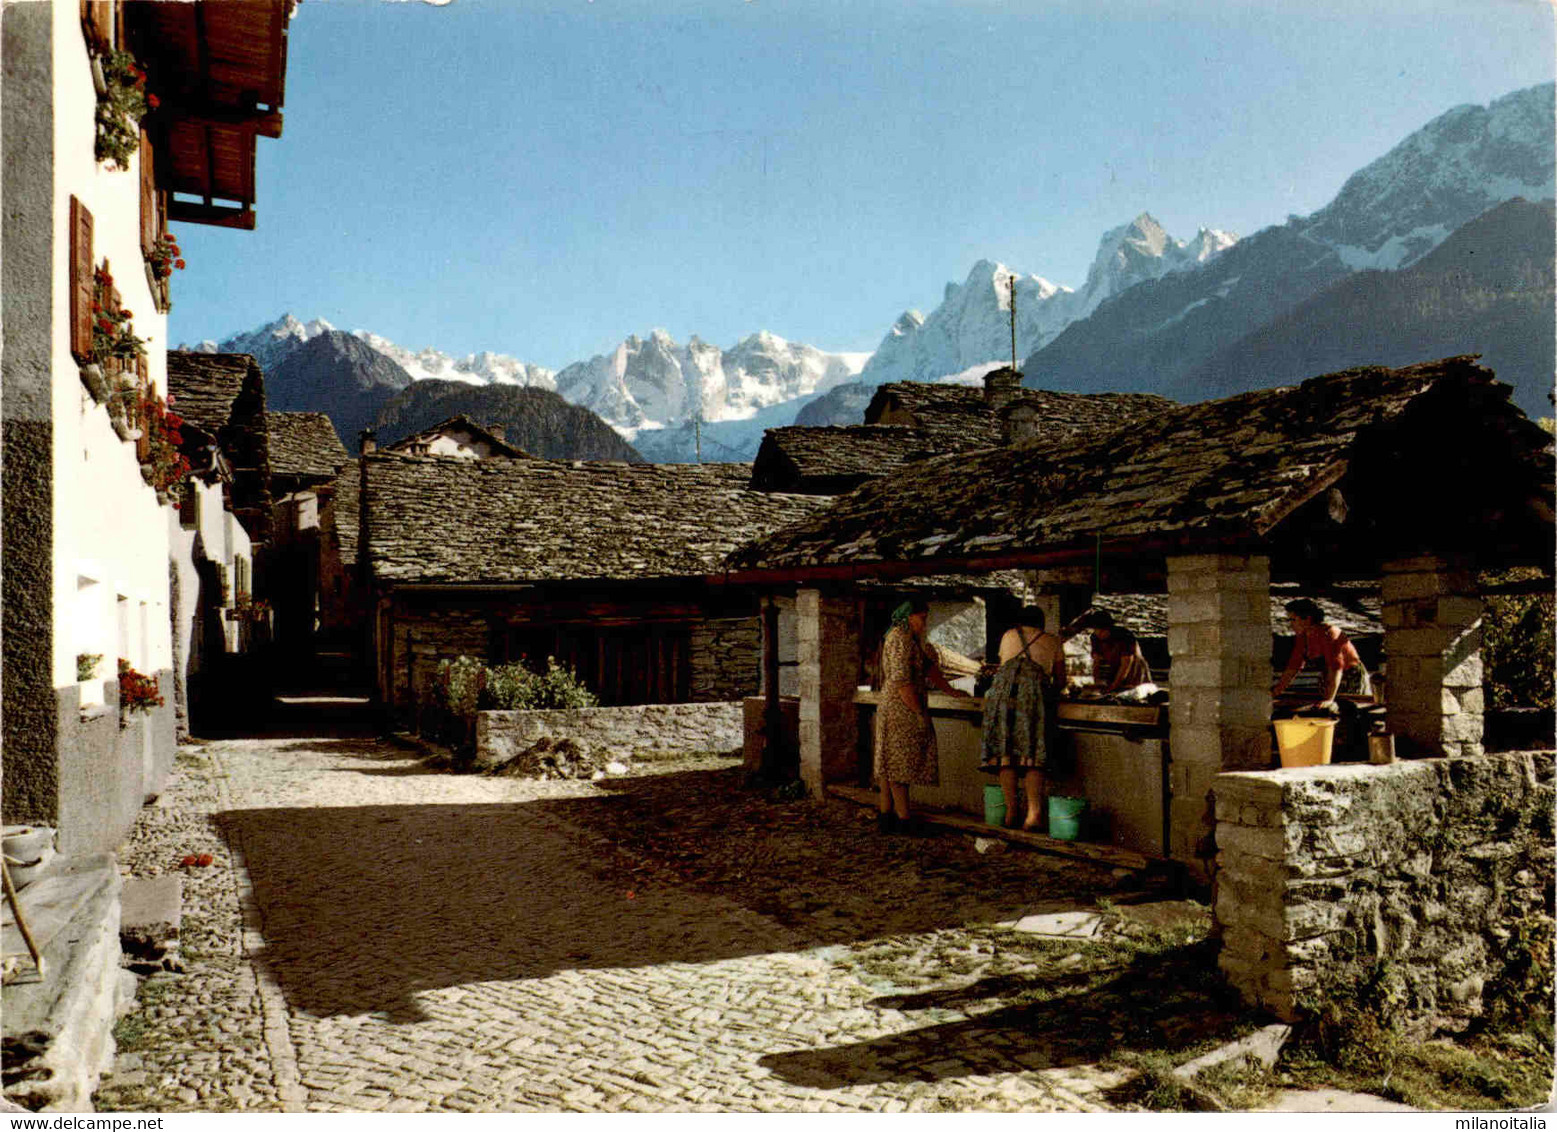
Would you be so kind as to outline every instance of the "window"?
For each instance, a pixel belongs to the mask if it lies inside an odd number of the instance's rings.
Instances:
[[[85,707],[104,703],[104,682],[116,672],[116,657],[109,654],[104,590],[96,578],[78,573],[73,613],[73,639],[76,645],[77,681],[81,687],[81,705]],[[91,658],[96,658],[89,676],[83,669]]]

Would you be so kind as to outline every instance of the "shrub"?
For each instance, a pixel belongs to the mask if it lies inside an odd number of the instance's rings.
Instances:
[[[1552,594],[1496,596],[1487,599],[1483,628],[1483,647],[1489,708],[1532,707],[1550,710],[1554,704],[1554,653],[1552,647],[1554,631],[1554,609],[1557,605]],[[1511,571],[1488,580],[1494,582],[1524,579],[1535,571]]]
[[[82,653],[77,655],[76,661],[77,669],[77,682],[84,682],[94,679],[98,666],[103,658],[103,654]]]
[[[501,710],[586,708],[598,706],[598,698],[583,685],[571,670],[558,664],[555,658],[548,657],[546,672],[538,673],[518,662],[500,666],[490,670],[487,683],[487,696],[484,705]]]
[[[511,663],[488,669],[481,661],[469,656],[439,662],[435,680],[421,704],[421,730],[445,743],[464,756],[474,753],[475,721],[477,710],[564,709],[598,706],[598,698],[568,669],[549,657],[545,673],[538,673],[521,663]]]

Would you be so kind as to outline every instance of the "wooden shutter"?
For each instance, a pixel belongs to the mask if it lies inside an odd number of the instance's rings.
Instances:
[[[92,349],[92,302],[94,286],[93,257],[93,220],[91,212],[73,195],[70,199],[70,348],[77,361],[84,365],[90,361]]]
[[[112,0],[82,0],[82,15],[83,29],[90,44],[100,53],[106,53],[113,48],[115,42],[114,33],[117,21]]]
[[[150,439],[147,434],[148,422],[142,408],[142,404],[148,393],[149,379],[149,369],[147,356],[143,353],[136,356],[133,363],[133,368],[136,378],[136,398],[133,423],[141,432],[135,443],[137,459],[144,464],[150,456]]]
[[[159,228],[158,207],[153,151],[147,131],[143,128],[140,132],[139,150],[140,166],[140,200],[141,244],[144,255],[149,256],[160,234]]]

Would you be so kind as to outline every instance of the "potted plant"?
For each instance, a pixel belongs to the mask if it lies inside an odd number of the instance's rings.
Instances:
[[[146,259],[154,280],[161,282],[169,279],[173,270],[185,268],[185,262],[181,257],[181,252],[177,244],[169,234],[162,234],[155,242],[152,247],[146,254]]]
[[[103,654],[79,653],[76,658],[78,683],[84,683],[96,678],[97,669],[103,658]]]
[[[164,700],[154,679],[135,670],[125,658],[119,658],[118,665],[120,727],[128,726],[129,716],[136,713],[149,713],[153,708],[163,706]]]
[[[98,160],[123,171],[129,169],[129,159],[138,149],[140,124],[143,118],[158,106],[157,96],[146,92],[146,74],[129,52],[113,50],[102,59],[103,90],[99,97],[95,116],[96,128],[95,154]]]
[[[138,408],[144,442],[142,454],[142,473],[145,480],[158,493],[159,501],[166,502],[172,498],[172,490],[192,469],[181,449],[183,441],[181,430],[183,421],[154,390],[148,390],[141,396]]]

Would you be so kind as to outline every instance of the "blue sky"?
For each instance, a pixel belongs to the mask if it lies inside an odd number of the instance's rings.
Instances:
[[[259,141],[257,227],[252,233],[176,224],[189,268],[175,278],[170,342],[224,337],[289,313],[457,354],[489,349],[557,369],[657,327],[726,347],[760,329],[832,350],[872,350],[903,309],[931,310],[980,257],[1079,288],[1103,231],[1148,210],[1181,240],[1203,225],[1248,233],[1327,204],[1349,175],[1454,104],[1488,101],[1554,76],[1553,10],[1542,0],[744,0],[456,0],[446,3],[303,0],[291,24],[284,137]]]

